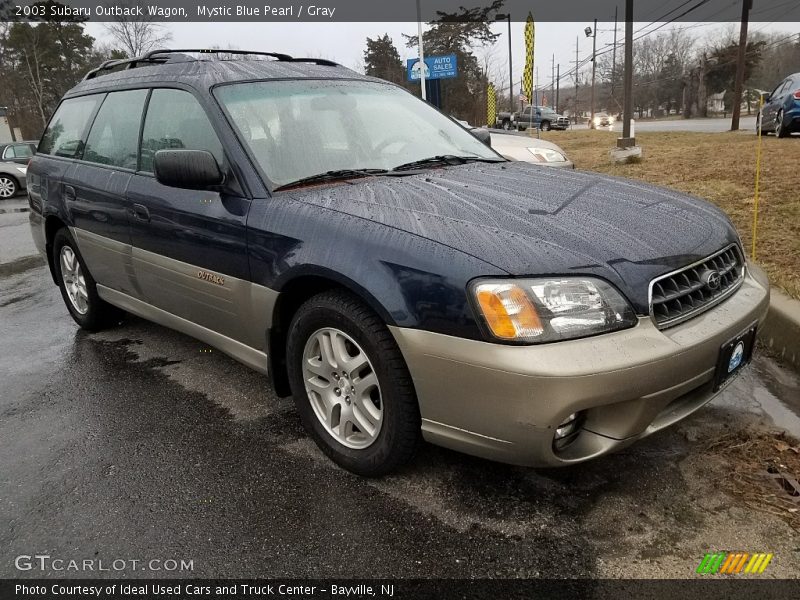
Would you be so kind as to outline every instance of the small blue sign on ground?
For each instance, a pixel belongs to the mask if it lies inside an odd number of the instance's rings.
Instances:
[[[454,53],[449,55],[425,57],[425,76],[426,80],[442,79],[453,78],[457,77],[457,57]],[[419,81],[420,77],[420,64],[418,58],[407,59],[407,77],[408,81]]]

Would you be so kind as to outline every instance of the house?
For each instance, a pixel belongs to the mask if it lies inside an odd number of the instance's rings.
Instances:
[[[719,113],[725,113],[725,104],[724,100],[726,92],[726,90],[724,90],[715,94],[710,94],[707,99],[707,108],[708,112]]]

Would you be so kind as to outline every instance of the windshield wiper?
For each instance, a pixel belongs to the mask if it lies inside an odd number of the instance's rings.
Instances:
[[[401,171],[440,165],[461,165],[470,162],[505,162],[504,159],[487,158],[474,155],[459,156],[457,155],[438,155],[402,164],[391,170],[394,171]]]
[[[313,183],[346,179],[361,177],[366,177],[389,173],[386,169],[376,168],[370,168],[366,169],[346,169],[332,170],[302,178],[298,180],[277,187],[272,191],[277,191],[296,186]]]

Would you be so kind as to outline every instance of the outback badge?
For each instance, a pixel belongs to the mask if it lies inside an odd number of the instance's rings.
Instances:
[[[224,278],[212,273],[204,271],[198,271],[196,276],[200,279],[222,286],[224,286],[225,282]]]

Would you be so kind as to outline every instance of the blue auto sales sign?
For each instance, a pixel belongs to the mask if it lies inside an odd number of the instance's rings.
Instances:
[[[457,77],[457,56],[454,54],[439,56],[425,56],[425,76],[426,80],[442,79],[453,78]],[[407,77],[408,81],[420,81],[420,60],[417,58],[407,60]]]

